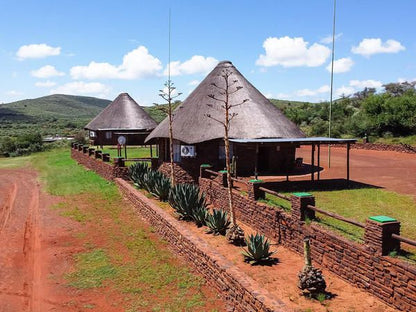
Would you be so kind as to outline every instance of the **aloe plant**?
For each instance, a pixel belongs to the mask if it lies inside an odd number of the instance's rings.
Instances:
[[[225,233],[230,224],[230,221],[226,212],[222,210],[218,210],[214,209],[211,214],[209,214],[206,220],[206,224],[209,228],[208,233],[212,233],[215,235],[222,234],[220,235],[225,235]]]
[[[249,262],[251,264],[258,264],[264,262],[270,261],[272,255],[276,252],[270,252],[270,244],[267,238],[263,235],[257,233],[254,235],[252,234],[246,239],[247,249],[244,249],[243,254],[245,262]]]
[[[191,184],[176,184],[171,190],[169,198],[169,201],[171,205],[175,210],[179,218],[183,220],[192,220],[193,218],[194,211],[200,207],[206,207],[205,196],[199,192],[199,188],[195,185]]]
[[[142,189],[145,188],[145,176],[150,170],[150,169],[146,163],[138,162],[133,164],[129,167],[129,174],[131,179],[137,187]]]
[[[171,188],[171,180],[162,174],[155,174],[154,177],[153,189],[151,193],[155,195],[160,201],[164,201],[168,200]]]
[[[200,227],[206,225],[206,221],[208,217],[209,214],[205,206],[200,206],[195,209],[192,214],[192,218],[197,226]]]

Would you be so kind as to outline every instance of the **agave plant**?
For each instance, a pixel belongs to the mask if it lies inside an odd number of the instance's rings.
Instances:
[[[192,218],[198,227],[200,227],[206,225],[206,221],[207,219],[209,214],[205,206],[198,206],[192,213]]]
[[[267,238],[263,235],[256,233],[256,235],[250,234],[247,240],[246,238],[247,249],[244,249],[243,254],[245,262],[249,262],[251,264],[258,264],[264,262],[270,261],[272,255],[276,252],[270,252],[270,244]]]
[[[207,232],[216,235],[220,234],[223,235],[227,232],[226,231],[230,224],[230,221],[226,212],[222,210],[218,210],[214,209],[213,210],[212,214],[209,214],[206,220],[206,225],[207,225],[209,229]]]
[[[132,164],[129,168],[129,174],[131,179],[138,188],[145,188],[145,176],[150,170],[150,169],[146,163],[140,162],[139,162]]]
[[[202,193],[200,196],[199,188],[195,185],[191,184],[176,184],[172,189],[170,193],[169,200],[171,206],[175,209],[177,214],[180,219],[185,220],[192,220],[193,218],[194,211],[200,207],[206,207],[205,197]]]
[[[165,176],[162,174],[155,174],[154,177],[154,181],[152,194],[156,196],[160,201],[164,201],[168,200],[171,188],[171,184],[170,179]]]

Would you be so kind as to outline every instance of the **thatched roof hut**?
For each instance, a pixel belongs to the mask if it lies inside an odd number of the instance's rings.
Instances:
[[[122,93],[90,122],[83,128],[90,131],[90,138],[93,142],[94,145],[100,145],[117,144],[117,138],[119,135],[123,135],[128,138],[127,143],[130,145],[143,144],[145,136],[149,134],[157,125],[157,124],[136,102],[128,93]]]
[[[223,70],[228,69],[232,74],[230,80],[236,81],[234,88],[238,86],[243,87],[229,98],[230,103],[239,103],[247,99],[245,103],[232,109],[232,113],[237,114],[231,123],[230,138],[247,139],[272,138],[294,138],[305,137],[304,133],[262,94],[227,60],[219,63],[174,112],[173,133],[174,138],[188,144],[193,144],[223,138],[225,130],[212,118],[224,120],[224,112],[220,107],[220,103],[208,96],[212,94],[219,98],[223,97],[218,88],[213,85],[224,86],[225,81],[222,76]],[[168,138],[168,120],[164,119],[145,140],[149,141],[156,138]],[[206,117],[209,115],[214,118]]]

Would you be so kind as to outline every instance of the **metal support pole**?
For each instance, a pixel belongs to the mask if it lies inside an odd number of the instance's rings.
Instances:
[[[311,180],[314,181],[314,177],[315,161],[315,144],[312,144],[311,157],[311,166],[312,164],[311,171]]]
[[[318,149],[317,162],[318,170],[317,175],[317,179],[320,180],[320,145],[318,142]]]
[[[350,143],[347,143],[347,182],[351,181],[350,180]]]
[[[152,144],[150,144],[150,157],[153,158],[153,155]]]

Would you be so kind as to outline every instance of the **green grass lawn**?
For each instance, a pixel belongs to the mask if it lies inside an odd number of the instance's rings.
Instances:
[[[131,147],[127,147],[127,158],[146,158],[151,156],[150,150],[150,146],[129,146]],[[103,150],[102,148],[103,153],[109,153],[111,158],[117,157],[118,152],[116,147],[108,146],[104,146]],[[157,147],[153,146],[153,157],[156,157],[156,148]],[[125,158],[125,152],[123,147],[121,157]]]
[[[203,280],[192,273],[186,265],[179,263],[174,255],[169,251],[165,242],[156,238],[150,227],[144,225],[132,208],[126,208],[115,184],[107,181],[91,171],[87,171],[70,158],[70,150],[66,148],[35,154],[26,158],[0,159],[0,168],[30,164],[39,171],[41,179],[47,192],[54,195],[65,196],[62,202],[52,208],[62,216],[67,217],[82,225],[80,232],[73,232],[74,237],[82,241],[85,249],[74,256],[75,269],[66,275],[67,285],[80,289],[91,289],[109,286],[125,297],[122,310],[129,311],[218,311],[206,307],[207,303],[210,307],[217,298],[211,293],[207,298]],[[81,231],[91,231],[91,227],[93,232],[100,236],[100,245],[94,245],[91,236]],[[221,306],[217,310],[224,310]]]
[[[367,218],[371,216],[384,215],[395,218],[401,222],[401,235],[416,240],[416,204],[412,196],[403,195],[393,192],[380,189],[365,188],[363,189],[356,189],[332,191],[314,191],[302,190],[310,193],[315,196],[315,206],[324,210],[332,212],[350,219],[364,223]],[[354,241],[363,242],[363,238],[364,230],[358,227],[318,213],[316,222]],[[267,193],[265,202],[271,205],[282,208],[286,210],[290,210],[290,203]],[[402,243],[402,248],[414,252],[415,248]],[[409,259],[416,260],[416,255],[409,255]],[[292,193],[281,193],[290,196]]]

